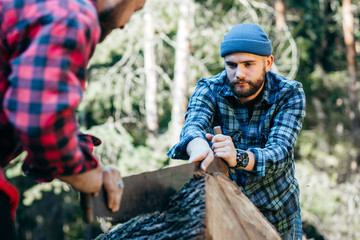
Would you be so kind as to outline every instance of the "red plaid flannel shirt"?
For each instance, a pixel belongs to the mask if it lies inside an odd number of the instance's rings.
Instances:
[[[23,169],[26,174],[38,180],[45,181],[50,181],[58,175],[68,175],[85,172],[98,166],[98,161],[92,154],[93,146],[100,145],[100,139],[79,133],[75,113],[74,113],[81,99],[85,86],[86,67],[100,36],[100,27],[98,21],[95,0],[1,0],[0,5],[0,152],[0,166],[4,166],[24,149],[28,154],[23,165]]]

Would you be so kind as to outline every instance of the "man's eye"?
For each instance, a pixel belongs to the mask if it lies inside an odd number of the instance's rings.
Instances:
[[[237,65],[238,64],[232,63],[227,63],[227,65],[231,68],[235,68]]]

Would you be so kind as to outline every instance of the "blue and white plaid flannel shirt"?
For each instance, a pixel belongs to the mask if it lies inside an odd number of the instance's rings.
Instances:
[[[168,156],[173,159],[188,159],[189,157],[186,151],[187,144],[196,137],[205,138],[205,134],[212,131],[213,126],[222,126],[223,134],[231,136],[236,149],[251,151],[255,154],[256,160],[254,171],[250,172],[238,170],[229,177],[241,187],[243,192],[258,208],[263,214],[276,228],[281,235],[293,226],[295,217],[299,207],[299,188],[298,183],[294,175],[295,167],[293,157],[294,147],[300,131],[305,113],[305,95],[301,83],[287,79],[270,71],[266,73],[266,81],[261,99],[255,104],[252,116],[249,120],[247,110],[234,94],[229,86],[225,70],[216,76],[200,79],[194,93],[190,99],[184,127],[181,133],[180,142],[168,151]]]

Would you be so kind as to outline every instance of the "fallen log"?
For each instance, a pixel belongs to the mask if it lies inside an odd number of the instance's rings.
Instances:
[[[185,240],[212,240],[235,239],[239,240],[244,239],[266,239],[273,240],[281,238],[276,230],[253,204],[241,191],[237,185],[228,179],[222,174],[213,173],[213,174],[202,173],[196,175],[186,183],[182,189],[170,199],[167,209],[163,213],[156,212],[149,215],[136,217],[109,232],[100,235],[95,239],[100,240],[134,239],[159,240],[168,239]]]

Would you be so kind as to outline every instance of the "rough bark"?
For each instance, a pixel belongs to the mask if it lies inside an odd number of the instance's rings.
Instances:
[[[170,200],[167,210],[161,213],[157,212],[147,216],[141,216],[133,219],[125,223],[112,231],[98,236],[97,240],[118,239],[144,239],[151,240],[174,239],[195,240],[206,239],[204,240],[243,239],[281,239],[274,227],[266,220],[260,212],[235,184],[229,180],[222,174],[207,174],[199,174],[193,178],[174,196]]]

